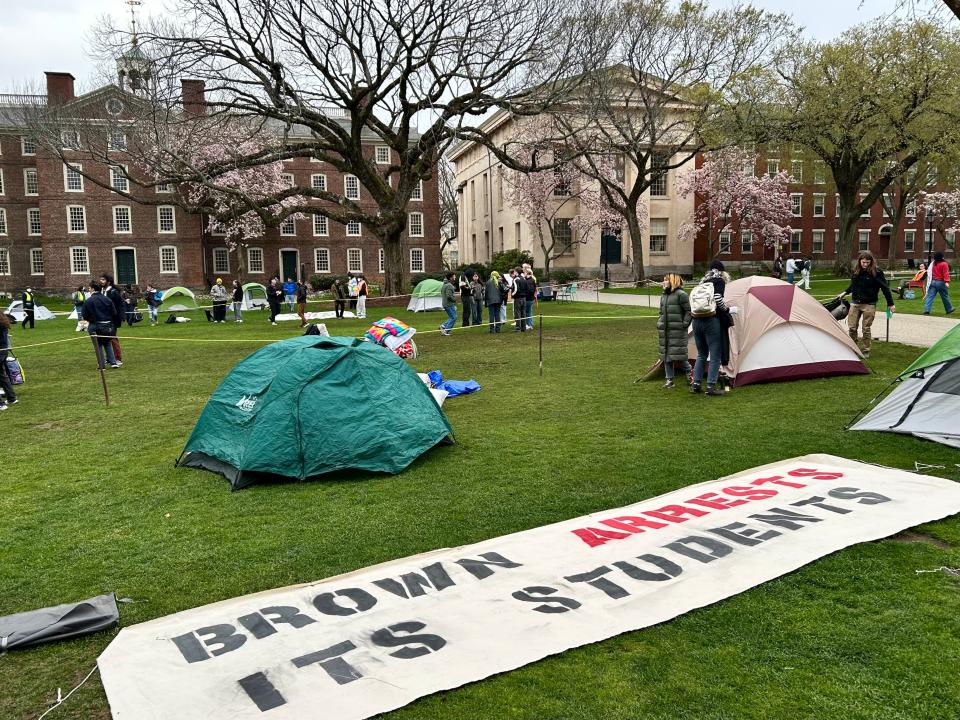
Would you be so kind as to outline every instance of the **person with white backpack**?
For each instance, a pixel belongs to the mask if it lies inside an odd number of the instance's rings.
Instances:
[[[729,312],[723,298],[726,283],[729,277],[725,272],[723,264],[716,259],[710,263],[709,270],[699,284],[689,294],[693,333],[697,352],[690,393],[702,393],[701,385],[705,366],[707,371],[707,385],[706,396],[723,396],[724,391],[716,386],[723,354],[724,340],[727,325],[721,321],[721,315],[729,317]]]

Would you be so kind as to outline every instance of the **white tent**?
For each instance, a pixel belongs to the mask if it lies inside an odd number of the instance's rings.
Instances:
[[[22,322],[25,317],[21,300],[14,300],[7,308],[5,312],[15,318],[16,322]],[[55,315],[44,306],[35,303],[34,312],[34,316],[35,320],[50,320],[55,319]]]
[[[243,285],[243,299],[241,307],[243,311],[266,308],[268,305],[266,297],[266,287],[259,283],[250,282]]]
[[[850,430],[881,431],[908,434],[960,448],[960,324],[953,329],[898,376],[896,388],[864,417],[852,426]]]
[[[442,309],[442,282],[431,279],[425,279],[418,284],[411,294],[411,298],[407,307],[407,311],[418,312]]]

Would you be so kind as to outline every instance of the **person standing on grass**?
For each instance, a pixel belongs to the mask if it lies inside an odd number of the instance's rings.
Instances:
[[[282,287],[285,295],[285,299],[288,304],[290,312],[293,312],[294,310],[297,287],[297,284],[292,279],[288,277]]]
[[[126,284],[123,291],[122,296],[124,303],[124,318],[127,323],[128,327],[132,327],[135,321],[136,311],[138,303],[137,295],[132,288],[130,284]]]
[[[113,368],[119,368],[122,363],[116,356],[114,346],[117,316],[114,304],[103,294],[101,285],[92,280],[91,285],[92,291],[83,304],[82,317],[88,322],[88,333],[92,336],[96,335],[96,341],[100,348],[98,362],[100,369],[104,368],[103,362]]]
[[[0,312],[0,389],[4,391],[4,396],[0,401],[0,411],[7,410],[10,405],[16,404],[18,400],[8,371],[7,358],[12,347],[9,334],[11,323],[9,318],[6,313]]]
[[[481,280],[478,273],[474,272],[471,278],[470,287],[472,302],[472,320],[471,324],[476,326],[481,325],[486,291],[485,285]]]
[[[710,263],[708,272],[689,296],[691,308],[693,334],[697,350],[697,354],[690,391],[694,393],[700,393],[704,369],[707,369],[707,385],[706,396],[723,396],[723,391],[716,386],[724,351],[724,343],[725,325],[722,316],[729,318],[729,312],[724,301],[725,286],[729,277],[720,261],[715,260]]]
[[[660,358],[663,363],[666,381],[663,387],[670,390],[674,387],[674,363],[679,363],[684,374],[690,371],[688,356],[688,329],[692,318],[689,298],[682,288],[682,278],[676,274],[667,274],[662,282],[663,292],[660,303],[660,312],[657,324],[659,340],[659,350]]]
[[[503,302],[503,296],[501,293],[501,278],[499,272],[493,270],[485,285],[485,302],[488,309],[489,323],[488,333],[497,333],[501,332],[501,309]]]
[[[112,276],[108,274],[103,274],[100,279],[103,296],[113,304],[114,308],[114,316],[112,320],[114,330],[110,337],[110,342],[116,362],[115,366],[122,366],[122,351],[119,340],[116,336],[116,330],[121,326],[123,317],[123,302],[121,294],[114,284]]]
[[[786,281],[794,285],[797,266],[796,260],[792,256],[787,258],[786,265]]]
[[[812,256],[799,261],[801,276],[798,286],[802,287],[806,290],[810,290],[810,278],[812,267]]]
[[[26,288],[21,297],[22,308],[24,315],[23,321],[21,323],[21,328],[26,329],[28,322],[31,329],[35,329],[35,298],[31,288]]]
[[[72,293],[71,297],[77,317],[78,322],[75,331],[78,332],[84,329],[83,325],[84,321],[82,317],[82,307],[86,297],[86,291],[84,286],[80,285],[74,293]]]
[[[774,261],[772,271],[772,276],[777,279],[781,279],[783,275],[783,262],[781,257],[777,256]]]
[[[160,293],[153,287],[151,283],[147,283],[145,291],[142,294],[146,305],[151,326],[157,325],[158,308],[161,302]]]
[[[297,312],[301,320],[301,328],[306,326],[307,322],[305,316],[308,291],[307,290],[307,283],[299,282],[297,286],[296,294]]]
[[[442,335],[449,336],[451,329],[455,326],[457,318],[457,302],[456,289],[454,285],[456,274],[452,272],[448,272],[445,276],[444,283],[441,290],[442,308],[449,318],[441,324],[439,328]]]
[[[473,299],[470,287],[470,282],[474,273],[471,269],[466,269],[460,275],[458,281],[463,314],[462,323],[463,327],[470,326],[473,315]]]
[[[512,299],[511,294],[513,286],[513,280],[508,272],[504,275],[499,277],[499,284],[501,297],[500,318],[501,325],[506,323],[508,305],[512,306]]]
[[[515,332],[526,332],[527,322],[525,316],[527,284],[521,275],[521,268],[517,267],[510,271],[513,284],[511,295],[513,302],[513,309],[515,324],[516,322]]]
[[[235,323],[242,323],[242,308],[244,291],[240,280],[236,279],[232,282],[231,299]]]
[[[223,279],[218,277],[215,283],[211,288],[211,295],[213,307],[213,321],[216,323],[224,323],[226,312],[226,304],[231,296],[228,290],[223,284]]]
[[[537,300],[538,286],[538,282],[532,271],[532,267],[528,264],[524,264],[523,268],[524,272],[524,281],[526,284],[526,293],[524,313],[527,320],[527,329],[533,329],[535,325],[534,318],[534,308]]]
[[[366,303],[369,290],[367,282],[364,275],[360,273],[357,280],[357,304],[356,317],[361,319],[366,317]]]
[[[331,287],[331,293],[334,299],[335,308],[335,317],[342,320],[344,316],[346,295],[342,284],[339,278],[335,278],[332,286]]]
[[[358,281],[353,273],[348,273],[347,277],[348,277],[347,287],[349,296],[350,310],[356,313],[358,299],[357,292]]]
[[[277,278],[273,278],[270,285],[267,290],[267,300],[270,311],[269,322],[273,325],[277,325],[276,318],[280,314],[281,304],[284,295],[284,291],[282,286]]]
[[[942,252],[935,252],[933,260],[931,278],[925,297],[923,315],[930,315],[935,297],[940,294],[946,315],[951,315],[954,309],[949,296],[950,272],[950,267],[945,260]]]
[[[858,339],[858,327],[862,319],[863,352],[864,358],[869,358],[872,340],[871,328],[876,315],[876,306],[880,292],[882,292],[890,312],[896,312],[890,288],[882,271],[877,268],[874,256],[868,251],[864,251],[859,254],[856,269],[847,288],[837,297],[842,301],[847,294],[852,294],[852,300],[847,318],[850,338],[856,343]]]

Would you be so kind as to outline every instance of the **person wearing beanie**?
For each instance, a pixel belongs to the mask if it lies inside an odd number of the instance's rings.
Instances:
[[[215,284],[211,288],[211,295],[213,306],[213,321],[217,323],[222,323],[225,321],[226,307],[227,302],[230,297],[229,291],[223,284],[223,279],[218,277]]]

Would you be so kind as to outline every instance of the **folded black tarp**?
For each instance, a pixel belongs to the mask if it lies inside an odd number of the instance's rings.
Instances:
[[[119,621],[119,615],[115,595],[110,593],[76,603],[71,603],[0,617],[0,652],[9,649],[28,647],[54,641],[67,639],[100,631],[111,627]]]

